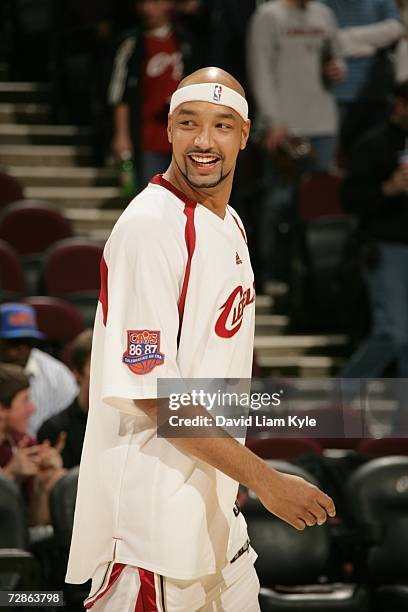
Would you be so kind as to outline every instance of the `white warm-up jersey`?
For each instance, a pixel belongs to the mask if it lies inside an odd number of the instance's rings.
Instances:
[[[157,398],[157,379],[162,378],[251,378],[255,306],[254,282],[244,230],[236,212],[228,206],[224,220],[205,207],[188,199],[161,176],[157,176],[130,204],[117,222],[106,245],[101,266],[101,294],[96,316],[91,363],[90,407],[81,463],[72,541],[67,576],[67,582],[81,583],[89,579],[100,565],[112,561],[133,565],[176,579],[192,579],[222,570],[247,540],[245,520],[234,509],[238,483],[206,463],[178,450],[167,439],[158,437],[150,419],[134,405],[133,399]]]

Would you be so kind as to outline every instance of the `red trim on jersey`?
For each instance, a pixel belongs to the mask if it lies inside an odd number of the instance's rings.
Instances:
[[[195,219],[195,212],[197,203],[190,199],[180,190],[167,180],[161,175],[156,175],[151,181],[152,184],[160,185],[168,190],[185,203],[184,213],[187,219],[185,229],[185,239],[188,256],[181,294],[178,302],[179,320],[179,330],[178,334],[177,345],[179,344],[184,312],[186,298],[190,276],[192,258],[195,250],[196,242]]]
[[[126,566],[125,564],[115,563],[112,570],[108,583],[105,589],[101,592],[89,603],[85,603],[84,606],[87,609],[91,609],[95,603],[105,595],[117,580],[122,572]]]
[[[247,242],[247,238],[244,230],[240,225],[237,219],[234,214],[230,213],[235,222],[239,229],[241,233],[246,244],[248,244]]]
[[[108,312],[108,268],[104,256],[102,256],[100,267],[100,272],[101,284],[100,291],[99,300],[102,306],[103,314],[103,323],[106,328]]]
[[[154,578],[154,573],[144,569],[138,568],[139,575],[141,584],[138,597],[136,603],[134,612],[158,612],[156,597],[156,592]]]

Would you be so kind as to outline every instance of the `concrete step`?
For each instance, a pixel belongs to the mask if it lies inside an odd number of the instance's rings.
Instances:
[[[105,241],[108,237],[115,223],[119,217],[122,211],[113,209],[97,210],[99,209],[91,209],[69,208],[64,211],[65,216],[71,221],[74,230],[77,235]]]
[[[9,103],[0,103],[0,124],[8,123],[21,124],[36,124],[47,123],[49,120],[51,112],[51,108],[48,104],[30,103],[17,103],[11,102]]]
[[[32,103],[45,102],[49,101],[50,91],[48,84],[28,82],[22,82],[0,81],[0,103],[12,102],[14,103],[19,102]]]
[[[347,340],[346,336],[340,335],[296,335],[266,336],[255,336],[255,348],[258,356],[267,357],[300,356],[305,355],[311,351],[315,351],[319,350],[320,353],[328,353],[333,350],[339,351],[337,349],[347,346]]]
[[[109,208],[109,203],[112,202],[112,206],[122,196],[119,187],[29,187],[25,189],[25,198],[50,201],[63,209],[70,208],[90,209]]]
[[[258,335],[265,335],[265,336],[282,334],[287,327],[289,323],[289,317],[282,315],[271,315],[259,314],[258,308],[256,312],[255,327],[255,334]],[[256,305],[257,305],[257,300],[255,301]]]
[[[334,375],[343,362],[341,359],[327,356],[276,356],[260,355],[257,361],[262,370],[263,374],[274,376],[286,376],[306,378],[312,377],[315,378],[326,378]]]
[[[72,125],[23,125],[4,123],[0,123],[0,143],[7,145],[81,145],[90,143],[91,133],[90,128],[72,126]]]
[[[86,146],[54,145],[5,145],[0,147],[0,164],[11,166],[43,166],[47,167],[52,166],[88,166],[92,165],[92,149]]]
[[[263,294],[257,294],[256,297],[256,309],[257,313],[266,315],[271,314],[273,305],[273,299],[271,296]]]
[[[50,167],[8,166],[7,172],[18,179],[25,187],[114,187],[118,184],[117,172],[112,168],[78,167]]]

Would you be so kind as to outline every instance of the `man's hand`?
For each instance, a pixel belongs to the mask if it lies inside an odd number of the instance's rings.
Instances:
[[[268,130],[264,138],[264,145],[268,152],[272,152],[275,150],[285,141],[288,136],[288,131],[286,126],[280,125],[282,126],[277,125]]]
[[[15,452],[8,464],[4,467],[3,472],[6,476],[14,480],[21,478],[24,478],[37,475],[38,471],[40,445],[23,448],[18,448]]]
[[[336,512],[333,500],[316,487],[297,476],[281,473],[274,470],[271,473],[271,482],[264,481],[266,486],[262,486],[262,490],[257,492],[259,498],[266,509],[299,530],[303,530],[306,526],[323,525],[328,517],[334,517]]]
[[[133,156],[133,145],[130,137],[123,134],[117,134],[114,138],[112,145],[112,149],[115,156],[119,161],[124,158]]]
[[[400,195],[405,192],[408,192],[408,164],[404,164],[399,166],[394,172],[390,179],[389,179],[382,184],[383,194],[388,197],[392,197]]]
[[[336,60],[329,60],[324,66],[324,73],[325,77],[331,81],[336,82],[341,82],[344,78],[345,74],[345,70],[342,64]]]

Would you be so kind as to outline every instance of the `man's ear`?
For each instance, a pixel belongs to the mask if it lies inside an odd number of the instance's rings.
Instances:
[[[244,122],[242,126],[241,139],[240,149],[243,150],[246,148],[248,139],[249,137],[251,126],[251,122],[248,118],[248,120]]]
[[[169,143],[172,143],[172,117],[170,113],[168,116],[167,130],[167,134]]]

